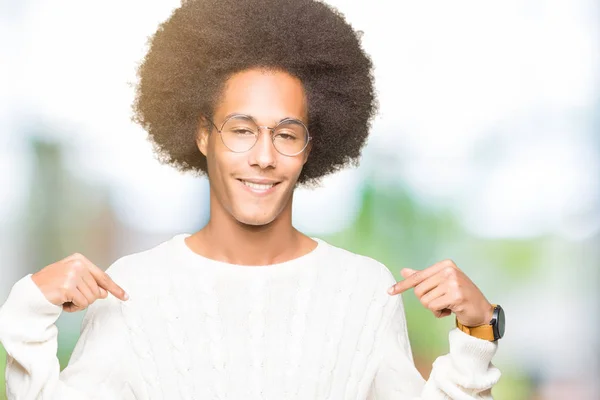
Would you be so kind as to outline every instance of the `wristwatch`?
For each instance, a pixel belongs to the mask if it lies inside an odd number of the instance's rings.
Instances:
[[[504,336],[505,328],[505,318],[504,311],[500,305],[493,305],[494,309],[492,318],[488,325],[486,324],[474,327],[469,327],[462,325],[456,318],[456,327],[469,335],[485,340],[492,341],[496,341]]]

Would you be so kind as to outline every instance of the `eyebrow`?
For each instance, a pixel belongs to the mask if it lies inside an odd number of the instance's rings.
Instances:
[[[250,117],[254,122],[258,124],[258,123],[255,118],[251,115],[237,112],[234,112],[227,115],[223,118],[223,122],[224,121],[234,116],[239,116]],[[291,119],[293,120],[297,120],[305,124],[305,122],[300,118],[289,116],[285,117],[278,121],[276,121],[274,125],[276,125],[282,122],[282,121]]]

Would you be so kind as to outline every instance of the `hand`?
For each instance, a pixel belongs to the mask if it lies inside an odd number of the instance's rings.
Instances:
[[[32,275],[32,279],[42,292],[49,302],[58,306],[62,306],[64,311],[73,312],[83,310],[93,303],[98,299],[105,299],[109,292],[121,300],[127,300],[129,297],[122,288],[115,283],[107,274],[91,262],[83,255],[76,253],[64,259],[49,265]]]
[[[401,271],[404,280],[397,283],[388,290],[389,295],[400,294],[413,287],[414,293],[423,305],[430,310],[438,319],[454,313],[461,324],[471,327],[487,324],[492,320],[494,307],[490,304],[476,285],[450,260],[443,260],[421,271],[417,271],[406,268]]]

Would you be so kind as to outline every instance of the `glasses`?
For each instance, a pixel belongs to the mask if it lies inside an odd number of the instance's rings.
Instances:
[[[258,140],[260,128],[264,128],[270,131],[273,144],[276,150],[281,154],[285,156],[294,156],[303,152],[311,139],[306,126],[302,121],[292,118],[286,118],[280,121],[275,127],[259,126],[251,116],[240,114],[234,114],[225,119],[220,130],[212,120],[208,119],[220,135],[223,143],[227,148],[233,152],[240,153],[248,151],[254,147]]]

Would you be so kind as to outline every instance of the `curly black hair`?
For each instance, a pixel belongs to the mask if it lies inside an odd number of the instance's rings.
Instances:
[[[211,117],[228,78],[235,73],[253,68],[285,71],[302,82],[307,96],[308,108],[308,128],[313,140],[311,152],[298,180],[298,184],[317,184],[320,178],[351,164],[357,165],[377,107],[371,58],[362,50],[360,42],[361,33],[354,30],[339,11],[321,2],[312,0],[186,0],[161,24],[149,41],[149,49],[137,71],[138,77],[133,119],[146,130],[159,160],[184,172],[193,171],[203,176],[207,170],[206,158],[199,150],[195,141],[202,115]]]

